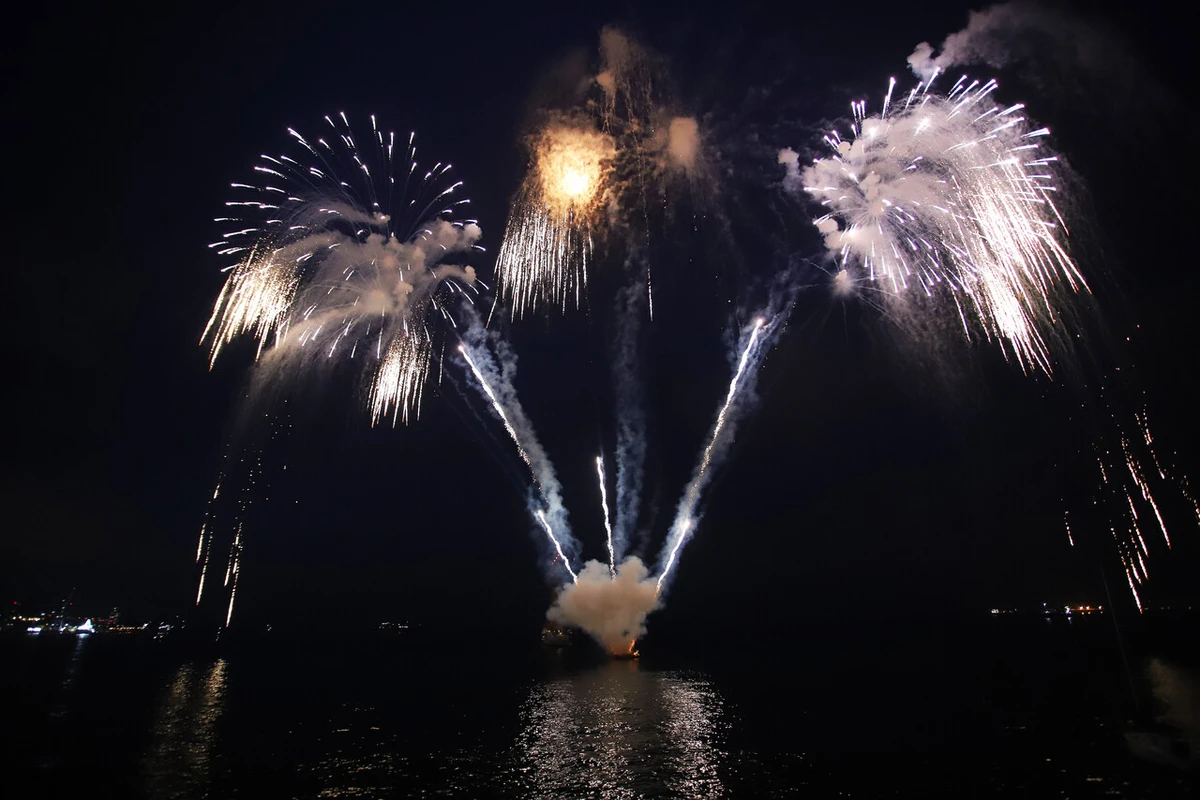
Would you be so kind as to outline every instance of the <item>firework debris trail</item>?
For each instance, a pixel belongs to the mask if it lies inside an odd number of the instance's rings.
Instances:
[[[264,414],[269,421],[269,431],[266,442],[259,445],[248,445],[237,449],[227,444],[222,459],[222,465],[216,485],[207,503],[196,554],[196,562],[200,567],[195,605],[199,606],[204,597],[210,568],[214,568],[213,556],[217,548],[215,538],[219,529],[227,529],[232,535],[226,556],[224,578],[217,591],[228,591],[223,627],[229,627],[240,582],[246,527],[251,506],[269,501],[269,483],[265,466],[266,453],[291,429],[290,417],[286,411]],[[233,452],[239,452],[236,462],[229,459]],[[233,511],[222,513],[221,505]]]
[[[574,581],[578,578],[571,566],[570,557],[578,548],[571,534],[567,513],[562,501],[561,486],[549,457],[543,448],[518,398],[514,385],[517,366],[516,355],[507,344],[491,334],[472,315],[470,323],[465,329],[459,349],[481,390],[513,441],[522,459],[529,468],[535,487],[528,500],[530,514],[535,518],[552,543],[556,553],[556,560],[560,560]]]
[[[1154,552],[1162,548],[1172,549],[1172,541],[1166,520],[1190,517],[1200,526],[1200,504],[1191,493],[1187,477],[1159,454],[1151,428],[1143,391],[1141,410],[1132,413],[1132,425],[1113,405],[1120,406],[1120,396],[1107,386],[1101,386],[1100,400],[1104,403],[1109,430],[1092,443],[1092,453],[1096,466],[1096,481],[1093,502],[1108,517],[1108,527],[1133,599],[1139,610],[1144,611],[1144,601],[1138,590],[1150,577],[1148,565]],[[1064,520],[1069,543],[1074,547],[1075,541],[1071,531],[1069,513],[1065,513]]]
[[[204,333],[213,363],[225,345],[244,333],[258,340],[256,377],[261,381],[280,380],[316,363],[360,359],[369,385],[368,404],[374,421],[408,422],[419,410],[440,326],[456,324],[447,307],[461,297],[472,303],[479,290],[474,267],[442,262],[479,248],[480,229],[475,221],[457,218],[468,199],[455,199],[463,183],[450,180],[451,164],[439,162],[424,172],[418,167],[414,134],[401,147],[403,167],[397,175],[395,134],[381,131],[372,115],[370,132],[360,141],[342,113],[336,120],[327,116],[328,133],[311,141],[290,128],[291,150],[277,156],[263,155],[255,169],[256,182],[232,184],[236,199],[226,202],[228,216],[216,219],[229,230],[209,246],[233,261]]]

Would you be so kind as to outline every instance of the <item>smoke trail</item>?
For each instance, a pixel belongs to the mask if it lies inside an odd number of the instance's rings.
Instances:
[[[639,558],[631,557],[616,567],[615,575],[610,575],[607,565],[595,560],[587,561],[576,583],[563,588],[547,615],[551,621],[580,628],[590,635],[613,655],[636,655],[633,649],[637,638],[645,634],[645,617],[658,606],[657,584]]]
[[[660,556],[661,572],[657,580],[656,591],[661,592],[667,583],[680,551],[699,523],[701,515],[699,507],[703,492],[711,481],[714,469],[723,460],[734,437],[737,424],[753,402],[758,369],[774,336],[786,319],[786,312],[773,317],[759,316],[741,333],[738,344],[740,356],[724,402],[716,416],[710,436],[696,469],[678,505],[676,515]]]
[[[491,334],[472,315],[469,327],[465,330],[460,350],[487,400],[511,437],[521,457],[529,467],[535,487],[528,500],[530,514],[538,521],[553,543],[556,553],[574,580],[575,574],[570,565],[570,557],[578,548],[571,534],[567,513],[562,500],[561,486],[552,465],[518,399],[514,385],[517,365],[516,355],[506,343]]]
[[[617,474],[616,512],[612,538],[616,561],[625,555],[638,521],[646,451],[646,423],[642,400],[642,387],[639,378],[638,344],[647,296],[635,281],[619,295],[617,331],[613,348],[613,367],[617,420],[616,428],[617,444],[616,452]]]

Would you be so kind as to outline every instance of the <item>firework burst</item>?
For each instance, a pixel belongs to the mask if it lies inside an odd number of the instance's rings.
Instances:
[[[497,258],[496,269],[500,292],[511,305],[514,317],[547,302],[565,309],[572,300],[577,307],[586,282],[598,212],[606,196],[615,146],[611,137],[598,131],[590,121],[558,121],[543,129],[532,141],[533,166],[517,196],[507,232]]]
[[[441,263],[445,258],[476,248],[481,232],[475,221],[458,217],[468,199],[456,199],[462,184],[451,177],[451,165],[439,162],[424,172],[418,166],[413,134],[398,149],[394,134],[381,131],[372,115],[370,131],[360,141],[344,116],[326,117],[328,134],[311,141],[290,128],[292,148],[277,156],[264,155],[254,169],[256,182],[232,184],[237,196],[226,204],[229,215],[218,219],[228,230],[209,247],[233,261],[203,336],[214,363],[224,346],[245,333],[258,340],[258,365],[288,371],[319,360],[362,359],[373,420],[407,421],[418,412],[440,323],[453,321],[446,306],[460,295],[472,303],[478,284],[473,267]]]
[[[600,69],[586,90],[572,99],[579,102],[568,110],[547,110],[526,142],[530,155],[529,170],[515,197],[496,266],[500,297],[507,303],[514,318],[548,304],[562,310],[583,304],[598,235],[604,230],[621,230],[631,242],[635,229],[648,236],[649,198],[658,194],[665,204],[665,187],[684,177],[693,188],[706,173],[700,151],[702,135],[696,119],[678,114],[660,59],[617,28],[605,27],[600,36]],[[641,264],[649,313],[653,317],[649,264]]]
[[[998,106],[991,101],[997,82],[969,81],[964,75],[944,96],[930,91],[930,82],[919,84],[901,100],[895,100],[893,78],[880,114],[868,116],[863,102],[854,103],[850,137],[845,139],[834,130],[823,138],[833,154],[816,160],[801,172],[796,153],[787,149],[780,154],[790,189],[801,189],[827,209],[814,222],[836,260],[834,291],[841,294],[872,290],[881,294],[889,311],[942,309],[955,315],[968,339],[978,333],[1000,345],[1007,359],[1015,360],[1023,370],[1053,374],[1054,344],[1063,338],[1060,321],[1071,296],[1089,287],[1066,249],[1067,228],[1055,202],[1057,156],[1045,147],[1046,128],[1032,129],[1021,104]]]

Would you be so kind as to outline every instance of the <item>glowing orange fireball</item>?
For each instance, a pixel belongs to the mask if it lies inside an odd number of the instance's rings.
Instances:
[[[551,210],[560,213],[587,209],[598,199],[615,150],[612,139],[589,126],[578,126],[566,124],[556,124],[543,131],[535,147],[536,167],[540,180],[543,200]]]
[[[615,658],[620,658],[624,659],[635,658],[639,657],[639,652],[634,649],[636,645],[636,640],[631,638],[626,646],[624,643],[618,644],[611,644],[608,646],[609,654]]]

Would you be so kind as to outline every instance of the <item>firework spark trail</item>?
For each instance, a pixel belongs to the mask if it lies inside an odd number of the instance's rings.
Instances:
[[[484,377],[469,352],[464,345],[460,345],[459,350],[494,408],[514,443],[521,458],[532,471],[533,464],[501,403],[500,403],[488,382]]]
[[[219,476],[213,492],[206,507],[204,521],[201,526],[196,557],[196,563],[202,565],[198,583],[198,588],[195,605],[199,605],[203,595],[206,578],[211,552],[213,534],[211,526],[212,524],[213,506],[220,494],[221,484],[225,477],[223,471]],[[228,458],[227,452],[224,458]]]
[[[543,510],[538,509],[535,515],[537,519],[542,526],[553,545],[557,553],[558,558],[563,564],[571,576],[573,583],[578,581],[578,577],[572,568],[568,559],[564,553],[559,539],[555,535],[550,524],[547,520]]]
[[[760,317],[753,322],[747,334],[743,333],[744,344],[736,371],[730,383],[726,398],[718,413],[709,439],[696,470],[681,499],[667,540],[664,546],[665,563],[657,581],[657,591],[661,592],[676,562],[680,550],[698,523],[700,515],[698,509],[702,493],[711,480],[711,470],[714,460],[719,460],[726,452],[732,440],[733,430],[746,404],[741,397],[753,391],[757,369],[765,354],[764,335],[772,332],[776,325],[774,321],[768,325],[765,319]]]
[[[603,463],[603,455],[597,455],[596,464],[600,489],[601,503],[606,534],[607,547],[610,559],[609,564],[611,576],[615,579],[616,571],[615,556],[613,542],[613,533],[607,500],[606,482]]]
[[[206,509],[197,561],[202,564],[196,600],[198,606],[205,595],[206,587],[216,585],[206,580],[209,567],[219,571],[219,562],[212,562],[213,554],[217,549],[214,542],[218,529],[229,530],[233,536],[226,552],[226,567],[220,589],[227,589],[230,593],[226,616],[225,627],[229,626],[232,615],[233,601],[239,581],[241,556],[245,546],[247,520],[252,506],[271,499],[267,494],[269,486],[265,468],[266,443],[252,444],[236,449],[227,442],[218,479]],[[285,410],[263,414],[270,422],[268,442],[274,442],[291,427],[289,414]],[[224,524],[225,514],[230,514],[228,524]],[[286,410],[288,401],[284,399],[283,404]],[[235,452],[238,458],[230,459]]]
[[[243,527],[243,523],[239,522],[234,539],[231,545],[224,582],[223,586],[228,586],[236,563],[239,551]]]
[[[997,82],[969,81],[964,75],[945,96],[930,92],[930,83],[922,83],[893,103],[894,79],[880,116],[867,116],[864,102],[854,103],[850,139],[844,139],[834,130],[824,137],[834,155],[816,160],[801,172],[795,151],[781,151],[780,160],[787,168],[786,188],[805,192],[828,210],[814,221],[839,268],[834,287],[843,292],[869,288],[882,293],[890,313],[941,314],[958,319],[968,340],[977,329],[1025,371],[1053,372],[1054,346],[1067,339],[1061,323],[1075,293],[1089,291],[1086,281],[1065,248],[1067,229],[1052,196],[1058,191],[1053,170],[1059,159],[1040,141],[1050,132],[1045,127],[1032,130],[1020,103],[1001,108],[990,101]]]
[[[200,341],[208,343],[212,363],[230,341],[245,333],[258,340],[258,371],[285,376],[304,367],[335,360],[361,358],[370,387],[369,405],[374,423],[391,417],[393,425],[418,413],[439,326],[450,318],[446,307],[461,297],[472,303],[477,290],[473,267],[439,263],[445,258],[475,249],[481,233],[475,221],[453,219],[467,200],[453,197],[462,185],[447,177],[452,165],[439,163],[423,173],[417,166],[413,136],[401,150],[408,157],[399,177],[394,167],[395,135],[379,131],[372,116],[371,132],[360,140],[342,115],[339,123],[326,116],[331,135],[310,141],[290,128],[291,152],[261,156],[254,183],[233,183],[236,198],[226,203],[229,215],[216,219],[229,230],[209,246],[233,262]]]
[[[198,606],[202,598],[209,562],[211,551],[211,534],[210,532],[206,550],[199,579],[198,590],[195,602]]]
[[[560,559],[574,580],[575,574],[564,548],[571,549],[574,544],[561,494],[561,487],[549,458],[540,443],[517,397],[513,384],[515,357],[502,342],[491,338],[475,319],[466,331],[459,349],[485,396],[500,419],[522,458],[529,468],[534,484],[534,490],[529,500],[529,509],[550,538]],[[488,347],[489,342],[498,351],[499,367],[493,360]]]

